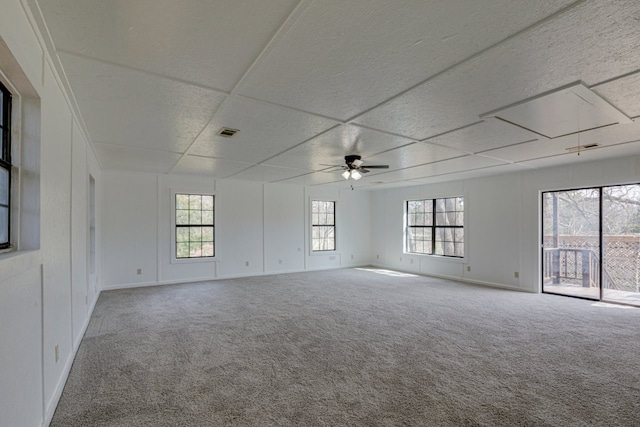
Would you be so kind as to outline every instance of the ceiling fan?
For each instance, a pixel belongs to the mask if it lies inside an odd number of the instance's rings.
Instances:
[[[366,173],[370,172],[369,169],[388,169],[390,165],[364,165],[360,155],[346,155],[345,158],[345,162],[346,164],[341,167],[345,170],[341,175],[344,178],[348,180],[350,178],[354,180],[358,180],[362,177],[362,173]]]

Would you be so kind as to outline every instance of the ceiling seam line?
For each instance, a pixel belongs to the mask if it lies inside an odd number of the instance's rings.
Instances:
[[[277,103],[270,101],[241,94],[235,93],[234,94],[235,97],[241,98],[258,103],[279,107],[288,110],[302,113],[312,115],[319,118],[333,121],[337,122],[341,124],[347,124],[344,120],[337,118],[320,114],[305,110]]]
[[[441,137],[461,130],[486,122],[486,120],[480,120],[475,122],[458,127],[454,129],[437,134],[427,137],[423,139],[419,139],[420,142],[429,142],[429,140]]]
[[[600,86],[616,81],[622,79],[638,74],[640,74],[640,69],[638,69],[633,71],[602,81],[589,86],[589,89],[596,89]]]
[[[260,63],[273,49],[277,42],[278,42],[290,31],[297,19],[305,13],[314,0],[300,0],[296,6],[276,31],[242,75],[236,82],[230,94],[234,94],[241,89],[245,83],[247,78],[252,74],[255,69]]]
[[[57,49],[55,53],[71,56],[100,63],[151,76],[198,88],[218,93],[224,95],[229,95],[230,92],[222,89],[213,87],[187,80],[181,79],[164,74],[151,71],[119,63],[114,61],[101,59],[88,55],[65,50],[63,49]]]
[[[392,136],[399,137],[405,139],[407,139],[414,142],[420,141],[420,139],[418,138],[414,138],[411,136],[388,131],[376,128],[371,126],[355,123],[345,123],[347,122],[343,123],[346,124],[363,129],[369,130],[385,134]]]

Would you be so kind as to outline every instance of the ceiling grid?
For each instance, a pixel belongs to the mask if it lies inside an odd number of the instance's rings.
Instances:
[[[446,2],[306,0],[220,0],[215,2],[156,0],[46,0],[25,0],[36,20],[69,90],[102,168],[298,184],[375,188],[459,179],[640,153],[640,56],[640,34],[637,30],[640,5],[637,1],[573,0],[494,0],[487,2],[452,0]],[[561,108],[570,116],[575,109],[581,122],[596,116],[577,101],[559,106],[524,104],[581,82],[584,91],[631,120],[598,121],[589,131],[578,123],[580,145],[599,144],[580,157],[570,152],[578,137],[567,130],[576,124],[550,123],[549,109]],[[390,164],[389,169],[375,169],[356,182],[343,180],[340,173],[346,155],[360,155],[366,164]],[[508,117],[517,117],[521,124],[485,113],[523,104]],[[552,139],[526,129],[529,123],[556,132]],[[217,134],[223,126],[240,130],[233,138],[223,138]]]

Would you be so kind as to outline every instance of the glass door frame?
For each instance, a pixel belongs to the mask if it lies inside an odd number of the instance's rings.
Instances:
[[[539,211],[540,219],[539,223],[540,227],[539,237],[540,257],[540,285],[541,293],[595,301],[639,308],[640,304],[634,304],[606,298],[604,286],[605,281],[603,276],[605,259],[604,210],[604,190],[608,188],[630,186],[640,186],[640,183],[628,183],[624,184],[614,184],[552,190],[540,191],[540,209]],[[544,200],[545,194],[575,191],[581,190],[598,190],[598,265],[598,298],[545,291],[544,283],[545,281],[545,254],[544,239],[545,235],[544,222],[545,205]]]
[[[563,296],[574,298],[583,299],[591,301],[603,301],[602,275],[603,263],[603,195],[603,188],[607,186],[591,186],[587,187],[572,188],[555,190],[546,190],[540,192],[540,239],[539,243],[540,247],[540,277],[541,293]],[[545,206],[544,201],[545,194],[552,193],[579,191],[582,190],[598,190],[598,283],[598,298],[576,295],[558,293],[545,291],[544,283],[545,273],[544,221]]]

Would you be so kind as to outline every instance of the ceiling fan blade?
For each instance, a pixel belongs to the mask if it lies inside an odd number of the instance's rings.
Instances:
[[[368,173],[371,172],[367,169],[363,169],[365,168],[361,167],[357,169],[360,172],[364,173]]]
[[[388,169],[389,167],[389,165],[364,165],[359,168],[377,169]]]

